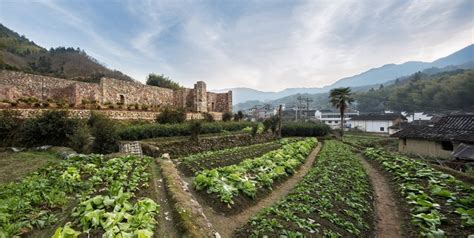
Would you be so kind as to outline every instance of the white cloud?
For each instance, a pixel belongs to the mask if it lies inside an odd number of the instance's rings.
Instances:
[[[54,1],[43,2],[50,8],[64,17],[64,21],[85,34],[97,46],[92,50],[99,59],[141,80],[150,72],[163,73],[190,87],[196,80],[205,80],[209,88],[252,87],[264,90],[279,90],[289,87],[319,87],[332,83],[338,79],[389,63],[402,63],[409,60],[420,60],[429,61],[444,56],[473,42],[474,20],[471,12],[474,4],[468,0],[438,1],[401,1],[395,0],[375,1],[316,1],[312,0],[290,1],[243,1],[217,2],[195,1],[130,1],[124,6],[138,24],[133,34],[120,43],[99,33],[97,23],[90,21],[85,16]]]

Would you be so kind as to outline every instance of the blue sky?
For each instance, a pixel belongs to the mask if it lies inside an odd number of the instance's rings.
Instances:
[[[257,0],[183,1],[99,0],[93,1],[59,0],[40,1],[0,0],[0,22],[46,48],[61,46],[79,47],[108,67],[119,70],[144,83],[147,73],[162,73],[189,87],[197,80],[205,80],[210,89],[237,87],[250,87],[266,91],[279,90],[289,87],[320,87],[331,83],[343,77],[349,76],[389,63],[401,63],[411,60],[430,61],[445,56],[474,42],[474,0],[410,1],[398,0],[348,1],[290,0]]]

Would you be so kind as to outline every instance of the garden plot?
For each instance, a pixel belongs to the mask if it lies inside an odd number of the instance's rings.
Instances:
[[[148,173],[151,158],[139,158],[130,156],[108,159],[98,155],[78,155],[36,172],[17,183],[12,183],[0,186],[0,237],[10,237],[18,235],[36,237],[45,237],[54,233],[55,237],[73,237],[80,234],[101,235],[108,237],[131,235],[145,237],[151,237],[155,230],[155,217],[159,211],[159,205],[147,196],[150,173]]]
[[[396,154],[389,153],[379,149],[367,148],[364,153],[368,158],[376,162],[393,177],[402,197],[409,208],[410,221],[416,228],[411,236],[440,237],[465,237],[474,234],[474,188],[472,185],[463,183],[452,176],[436,170],[432,168],[427,164],[407,157]]]
[[[238,213],[269,193],[275,185],[296,172],[297,168],[304,162],[317,143],[316,139],[312,138],[302,140],[285,144],[279,149],[274,150],[254,159],[247,159],[237,164],[209,170],[204,170],[197,173],[193,183],[195,190],[200,192],[198,194],[203,197],[206,204],[213,207],[217,211],[233,214]]]
[[[172,159],[190,155],[207,151],[213,151],[240,146],[247,146],[260,143],[264,143],[276,140],[275,135],[267,134],[257,134],[255,137],[249,134],[234,134],[232,135],[224,135],[200,138],[199,141],[181,140],[168,142],[164,142],[160,140],[149,140],[141,141],[143,151],[146,155],[154,157],[161,157],[164,153],[168,153]]]
[[[236,164],[246,159],[259,157],[268,152],[278,149],[283,145],[292,141],[288,139],[282,139],[284,140],[275,141],[247,146],[235,147],[217,151],[208,151],[191,155],[186,157],[180,158],[177,163],[180,170],[187,176],[193,176],[196,172],[207,169],[211,169]]]
[[[382,136],[366,135],[353,135],[349,134],[344,136],[343,141],[359,148],[376,147],[383,147],[383,148],[395,151],[398,149],[398,140],[394,138],[386,137]]]
[[[326,141],[316,160],[313,168],[293,190],[290,194],[274,205],[264,209],[250,220],[247,224],[236,231],[234,236],[241,237],[260,237],[264,236],[275,237],[281,236],[294,237],[356,237],[373,236],[373,224],[372,191],[369,179],[357,156],[351,150],[349,146],[337,141]]]
[[[238,237],[277,237],[281,236],[290,237],[373,237],[373,222],[372,191],[368,177],[356,155],[351,150],[349,146],[337,141],[326,141],[324,147],[320,152],[312,169],[292,191],[289,195],[279,202],[265,209],[249,220],[247,224],[236,231],[234,235]]]

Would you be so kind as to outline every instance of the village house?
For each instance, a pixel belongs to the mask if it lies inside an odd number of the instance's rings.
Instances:
[[[470,115],[451,115],[440,118],[438,121],[428,125],[412,125],[392,135],[392,137],[399,137],[399,150],[400,152],[417,154],[430,157],[449,158],[453,157],[453,151],[457,152],[457,157],[461,157],[468,148],[474,146],[474,114]],[[459,146],[463,144],[460,148]]]
[[[400,114],[391,113],[389,114],[376,114],[356,115],[352,116],[348,123],[348,127],[353,129],[360,130],[366,132],[377,133],[381,133],[388,134],[395,133],[395,131],[389,129],[393,126],[408,121],[404,116]]]
[[[247,114],[251,119],[252,121],[265,119],[269,118],[277,113],[277,109],[273,107],[269,104],[264,104],[263,106],[261,105],[256,105],[251,108],[247,110]]]
[[[316,110],[314,113],[315,119],[331,127],[331,129],[335,129],[340,128],[340,121],[341,119],[340,112],[335,110],[326,110],[322,109],[324,110]],[[359,111],[355,110],[349,110],[345,112],[344,117],[344,124],[346,128],[350,126],[349,122],[353,116],[357,116],[359,115]]]

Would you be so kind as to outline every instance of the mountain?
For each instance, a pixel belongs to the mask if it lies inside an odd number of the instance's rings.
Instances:
[[[462,79],[466,82],[466,87],[473,86],[469,82],[474,82],[473,74],[474,70],[474,61],[470,61],[461,65],[452,65],[441,68],[432,67],[416,73],[388,81],[383,84],[368,85],[356,87],[352,87],[356,101],[357,108],[363,112],[379,112],[385,109],[392,109],[399,110],[401,106],[389,108],[383,108],[386,106],[392,106],[403,99],[409,98],[407,95],[422,95],[426,93],[428,87],[434,85],[438,87],[439,95],[446,94],[448,89],[454,85],[460,85],[455,80],[451,80],[449,85],[445,87],[439,87],[442,83],[446,82],[441,79],[440,83],[430,83],[429,80],[437,80],[443,77],[462,74],[466,72],[471,72],[467,76]],[[327,109],[331,108],[328,98],[329,94],[328,92],[310,94],[308,93],[295,94],[272,100],[262,101],[247,101],[235,104],[233,108],[234,111],[245,110],[256,105],[270,104],[275,107],[283,103],[288,108],[292,108],[298,104],[298,97],[308,98],[312,100],[310,104],[310,108]],[[421,77],[423,87],[415,87],[415,91],[412,90],[403,97],[396,95],[390,98],[386,95],[392,95],[394,90],[402,89],[401,95],[409,91],[408,85],[421,85],[417,81],[417,77]],[[455,102],[449,98],[443,99],[452,104],[452,108],[458,108],[461,103]],[[416,105],[416,99],[415,102],[407,104],[405,111],[413,108],[411,104]],[[433,105],[425,110],[433,110]],[[417,105],[417,108],[419,109],[423,106]],[[469,103],[474,104],[474,102],[466,102]],[[429,103],[424,104],[429,105]]]
[[[89,82],[96,82],[103,76],[129,81],[133,81],[133,79],[117,70],[112,70],[107,68],[101,64],[82,50],[78,48],[67,47],[58,47],[47,50],[26,38],[0,24],[0,69],[4,69],[13,70],[56,77]]]
[[[444,71],[443,68],[451,66],[455,68],[470,68],[467,66],[474,64],[474,43],[445,57],[436,60],[432,62],[410,61],[400,64],[387,64],[377,68],[374,68],[356,75],[349,77],[343,78],[330,85],[319,88],[290,88],[277,92],[263,92],[253,89],[245,88],[245,92],[241,92],[238,88],[234,89],[227,89],[233,91],[234,99],[234,104],[242,103],[248,100],[268,101],[300,93],[304,93],[311,94],[328,92],[330,89],[340,87],[358,87],[372,85],[384,84],[388,82],[393,81],[398,78],[410,75],[416,72],[431,68],[442,69],[439,71]]]

